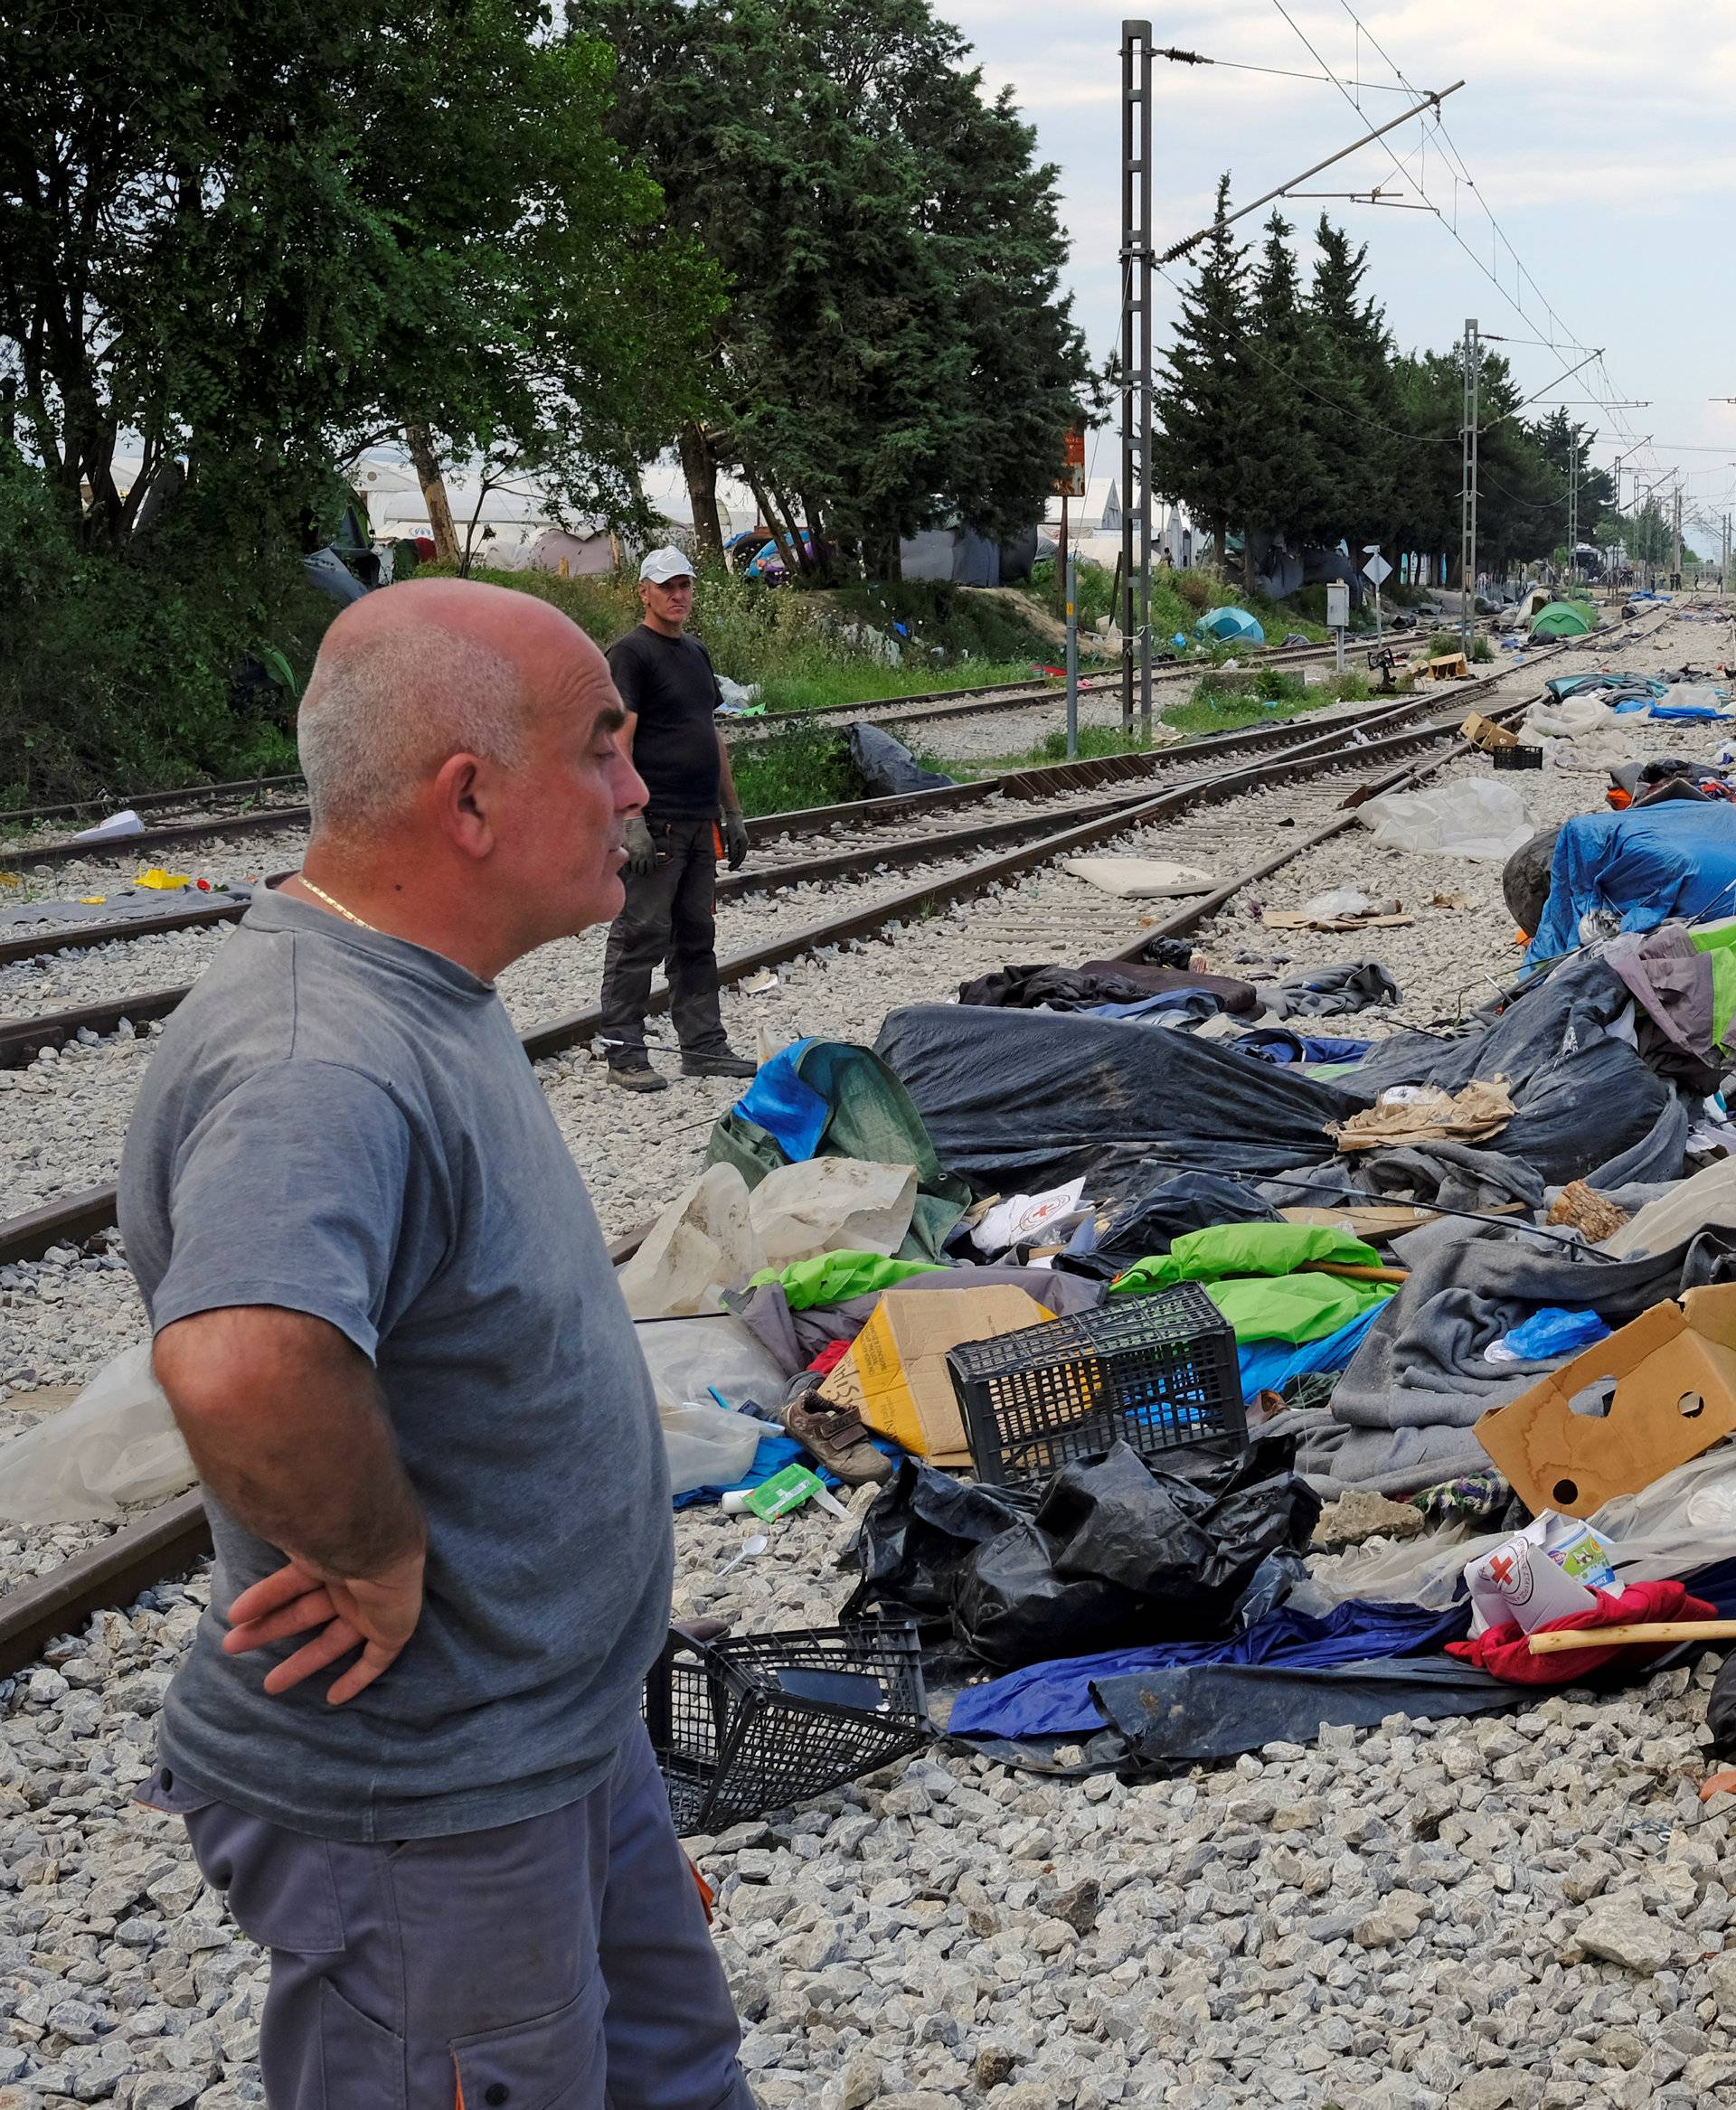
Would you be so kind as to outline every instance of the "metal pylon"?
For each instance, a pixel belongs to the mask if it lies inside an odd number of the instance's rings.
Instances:
[[[1141,725],[1148,735],[1152,721],[1150,441],[1151,438],[1153,249],[1151,236],[1153,177],[1152,32],[1147,21],[1126,20],[1122,26],[1122,175],[1121,317],[1119,372],[1122,447],[1122,531],[1121,593],[1118,617],[1122,636],[1122,731],[1132,730],[1137,657]]]
[[[1467,663],[1472,654],[1476,618],[1478,385],[1480,372],[1480,348],[1477,320],[1467,318],[1463,347],[1463,384],[1461,533],[1461,638]]]

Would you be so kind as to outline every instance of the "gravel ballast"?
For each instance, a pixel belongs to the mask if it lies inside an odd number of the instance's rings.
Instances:
[[[718,1893],[717,1941],[747,2025],[744,2061],[766,2110],[1018,2110],[1307,2105],[1311,2110],[1694,2109],[1736,2100],[1736,1973],[1727,1797],[1700,1804],[1708,1663],[1604,1699],[1570,1691],[1507,1717],[1326,1733],[1316,1746],[1272,1746],[1217,1773],[1140,1786],[1014,1773],[942,1745],[901,1769],[691,1847]],[[178,1827],[127,1799],[148,1770],[156,1710],[207,1588],[199,1575],[96,1618],[0,1692],[0,2110],[110,2103],[118,2110],[250,2110],[263,2101],[253,2060],[266,1967],[200,1883]],[[879,940],[797,963],[759,991],[724,994],[732,1041],[753,1053],[809,1032],[872,1041],[888,1008],[946,999],[966,976],[1015,961],[1081,958],[1117,948],[1168,906],[1124,904],[1052,868]],[[1363,935],[1266,931],[1239,897],[1195,940],[1214,970],[1257,975],[1366,952],[1391,966],[1404,1002],[1344,1023],[1352,1032],[1438,1022],[1477,1003],[1518,962],[1496,867],[1381,851],[1356,827],[1262,881],[1257,900],[1284,909],[1332,885],[1400,897],[1415,925]],[[612,1233],[641,1223],[697,1172],[711,1124],[740,1088],[684,1079],[652,1102],[613,1091],[586,1050],[538,1066],[552,1105]],[[85,1380],[144,1329],[137,1295],[112,1241],[0,1271],[0,1387],[11,1394]],[[108,1178],[148,1037],[76,1051],[0,1083],[0,1149],[19,1199]],[[754,1524],[704,1509],[677,1516],[677,1614],[730,1612],[745,1631],[830,1623],[850,1586],[833,1560],[845,1528],[810,1512],[770,1526],[771,1548],[719,1583],[715,1572]],[[1349,777],[1269,791],[1115,841],[1112,849],[1201,862],[1227,877],[1333,815]],[[601,945],[593,937],[520,962],[504,989],[519,1023],[592,1002]],[[45,1571],[103,1527],[0,1530],[0,1580]],[[1599,782],[1552,769],[1514,778],[1538,825],[1596,804]],[[1713,656],[1710,626],[1670,622],[1643,646],[1602,648],[1610,664],[1662,666]],[[135,946],[55,962],[60,1003],[114,991]],[[726,944],[827,912],[799,895],[737,904]],[[1708,754],[1722,729],[1655,727],[1646,751]],[[1432,909],[1435,893],[1469,896],[1469,909]],[[121,990],[185,978],[127,974]],[[1467,759],[1430,781],[1487,772]]]

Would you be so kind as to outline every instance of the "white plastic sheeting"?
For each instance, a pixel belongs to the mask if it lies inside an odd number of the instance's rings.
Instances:
[[[1360,821],[1373,831],[1374,844],[1411,852],[1459,856],[1474,862],[1502,863],[1529,840],[1534,829],[1522,796],[1514,786],[1471,777],[1414,793],[1391,793],[1367,802],[1357,812]]]
[[[139,1342],[121,1352],[89,1383],[71,1404],[0,1446],[0,1519],[30,1525],[121,1520],[124,1505],[160,1502],[193,1484],[197,1476],[190,1455],[151,1371],[149,1342]]]
[[[1593,1531],[1610,1547],[1618,1576],[1625,1582],[1680,1578],[1697,1568],[1736,1556],[1736,1442],[1725,1441],[1635,1493],[1614,1498],[1587,1520]],[[1499,1547],[1509,1533],[1474,1534],[1459,1526],[1405,1542],[1376,1541],[1312,1564],[1307,1594],[1297,1601],[1313,1611],[1353,1597],[1416,1602],[1433,1609],[1444,1609],[1455,1600],[1465,1567]]]

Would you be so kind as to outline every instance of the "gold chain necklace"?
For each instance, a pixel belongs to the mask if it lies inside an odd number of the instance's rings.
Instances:
[[[327,907],[352,924],[378,935],[378,928],[357,915],[307,878],[304,871],[297,875],[300,883]]]

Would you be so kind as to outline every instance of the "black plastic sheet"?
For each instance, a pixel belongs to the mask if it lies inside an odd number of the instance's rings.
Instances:
[[[1194,1453],[1171,1472],[1148,1468],[1126,1443],[1117,1443],[1102,1458],[1071,1465],[1049,1483],[1033,1520],[1021,1521],[979,1547],[959,1566],[954,1579],[954,1629],[976,1655],[1003,1668],[1149,1641],[1205,1639],[1229,1631],[1241,1600],[1269,1553],[1307,1545],[1319,1513],[1319,1497],[1289,1469],[1294,1451],[1285,1444],[1260,1444],[1225,1462]]]
[[[1330,1084],[1278,1069],[1220,1044],[1177,1033],[1150,1034],[1094,1018],[961,1006],[919,1005],[890,1013],[875,1046],[918,1106],[941,1160],[984,1192],[1036,1191],[1083,1174],[1099,1200],[1138,1192],[1164,1167],[1262,1174],[1321,1163],[1334,1154],[1327,1125],[1347,1119],[1368,1101]]]
[[[847,1624],[874,1606],[899,1606],[927,1620],[949,1615],[958,1568],[975,1548],[1030,1516],[1034,1507],[1033,1496],[962,1482],[907,1455],[900,1463],[863,1518],[856,1553],[862,1577],[840,1616]]]
[[[870,796],[893,796],[950,786],[957,780],[917,763],[910,751],[884,730],[863,721],[851,725],[848,739],[852,758]]]
[[[1055,1265],[1057,1269],[1109,1281],[1144,1258],[1166,1254],[1176,1238],[1193,1230],[1226,1223],[1279,1220],[1278,1210],[1258,1198],[1244,1182],[1212,1173],[1175,1172],[1165,1173],[1133,1196],[1101,1211],[1081,1227]],[[1312,1194],[1294,1198],[1311,1201]]]

